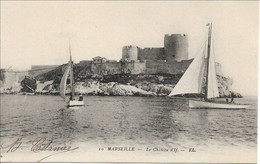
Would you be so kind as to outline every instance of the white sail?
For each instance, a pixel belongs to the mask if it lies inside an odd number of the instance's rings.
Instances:
[[[75,93],[74,95],[73,81],[74,83],[73,76],[74,78],[73,69],[73,64],[71,55],[71,51],[70,54],[70,83],[71,91],[72,99],[74,99]]]
[[[211,48],[210,53],[211,54],[209,59],[209,63],[208,80],[208,84],[207,95],[207,99],[218,97],[219,97],[219,93],[217,83],[216,71],[215,58],[213,50],[213,48]],[[212,43],[211,45],[213,45]]]
[[[60,96],[65,99],[66,85],[67,80],[68,76],[69,73],[71,68],[70,69],[71,65],[70,62],[69,62],[65,71],[61,80],[60,85]]]
[[[198,54],[188,68],[177,84],[169,95],[170,96],[172,96],[180,94],[201,94],[202,90],[203,79],[205,70],[206,63],[205,62],[205,54],[206,52],[204,47],[203,49],[204,51]]]

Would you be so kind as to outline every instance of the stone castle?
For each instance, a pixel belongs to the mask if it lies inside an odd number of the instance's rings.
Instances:
[[[125,61],[137,61],[137,60],[141,61],[154,60],[158,61],[158,60],[170,62],[186,60],[188,59],[188,36],[184,34],[183,35],[179,34],[168,35],[167,33],[164,38],[164,47],[156,48],[146,48],[142,49],[138,47],[134,46],[124,46],[122,52],[122,60]]]
[[[93,74],[104,75],[108,75],[125,73],[132,74],[159,74],[157,73],[166,74],[177,74],[184,73],[190,64],[192,60],[188,60],[188,36],[184,34],[183,35],[179,34],[174,34],[170,35],[166,34],[164,38],[164,47],[156,48],[140,48],[137,46],[129,45],[131,46],[124,46],[122,49],[122,57],[120,61],[108,60],[105,58],[98,56],[94,58],[93,57],[93,61],[82,61],[78,64],[87,66],[91,69],[89,73]]]
[[[189,54],[188,49],[188,36],[184,34],[174,34],[170,35],[166,34],[164,37],[164,47],[154,48],[141,48],[137,46],[129,45],[131,46],[123,46],[122,51],[122,57],[120,61],[110,60],[103,57],[98,56],[93,58],[93,60],[84,60],[77,64],[75,64],[81,68],[86,68],[83,76],[90,75],[101,75],[128,74],[173,74],[171,75],[179,74],[183,74],[191,63],[193,59],[188,59]],[[40,74],[46,73],[58,67],[58,65],[33,65],[29,71],[21,71],[23,72],[16,71],[0,70],[0,84],[6,86],[7,88],[14,87],[8,85],[13,85],[11,81],[18,83],[21,81],[22,77],[26,76],[35,77]],[[220,63],[216,63],[216,70],[218,75],[223,76]]]
[[[154,48],[141,48],[137,46],[131,45],[127,46],[123,46],[122,51],[122,57],[120,61],[113,60],[109,60],[103,57],[98,56],[93,58],[93,60],[85,60],[81,61],[76,65],[82,66],[89,69],[84,74],[97,75],[129,74],[183,74],[191,63],[193,59],[188,59],[189,54],[188,49],[188,36],[185,34],[166,34],[164,37],[164,47]],[[29,75],[33,77],[38,75],[49,71],[59,66],[42,66],[32,66],[31,70],[29,70]],[[218,75],[222,75],[221,66],[219,63],[216,63],[216,68]]]

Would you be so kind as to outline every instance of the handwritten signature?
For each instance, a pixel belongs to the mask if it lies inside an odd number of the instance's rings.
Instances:
[[[35,153],[46,152],[46,151],[55,152],[39,160],[38,161],[38,162],[42,161],[47,158],[58,154],[73,151],[79,149],[79,147],[65,146],[67,145],[61,146],[52,146],[54,145],[53,140],[47,140],[47,138],[43,137],[37,137],[36,139],[32,141],[32,146],[30,150],[31,151]],[[3,142],[0,146],[1,152],[10,153],[12,153],[18,151],[19,148],[21,148],[23,138],[18,138],[18,139],[11,143],[11,144],[6,145],[5,146]],[[3,155],[0,154],[0,158],[3,158]]]

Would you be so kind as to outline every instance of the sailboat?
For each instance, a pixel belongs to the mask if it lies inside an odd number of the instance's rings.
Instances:
[[[70,73],[70,87],[71,89],[70,98],[68,102],[68,107],[84,106],[83,96],[80,101],[75,100],[75,92],[73,86],[74,81],[73,78],[74,74],[73,76],[73,64],[71,54],[71,49],[69,45],[69,47],[70,59],[68,63],[65,71],[62,77],[60,84],[60,95],[66,102],[66,85],[68,76]]]
[[[247,108],[251,105],[245,104],[240,104],[221,102],[215,100],[219,97],[219,93],[217,83],[217,79],[215,67],[215,57],[212,48],[212,23],[207,24],[208,28],[208,35],[204,50],[204,51],[196,56],[193,61],[169,95],[170,96],[176,96],[180,95],[185,97],[186,95],[191,96],[196,96],[200,99],[189,99],[189,108],[204,108],[209,109],[207,108],[222,109],[240,109]]]

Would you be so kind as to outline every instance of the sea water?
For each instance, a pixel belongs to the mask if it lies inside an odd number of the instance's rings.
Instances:
[[[54,161],[58,160],[65,161],[153,161],[165,162],[178,161],[209,161],[213,158],[220,162],[239,162],[239,158],[248,162],[252,162],[256,161],[257,134],[257,97],[248,97],[240,99],[235,99],[236,102],[253,104],[249,109],[230,110],[222,109],[189,109],[187,100],[159,97],[142,97],[102,96],[84,96],[84,101],[86,106],[79,108],[67,108],[65,101],[58,96],[40,95],[33,96],[29,95],[0,95],[1,101],[0,139],[2,146],[1,152],[3,161],[32,161],[29,159],[34,159],[32,151],[33,141],[38,138],[43,138],[47,141],[52,141],[52,146],[68,145],[74,147],[78,147],[78,150],[66,155],[68,158],[61,156],[50,157],[45,161]],[[7,149],[3,149],[4,146],[8,146],[19,138],[22,138],[22,144],[19,149],[12,153],[6,153]],[[244,158],[235,156],[243,154],[252,156]],[[97,154],[105,156],[103,158],[95,158]],[[132,148],[136,152],[124,152]],[[19,154],[23,154],[23,158],[18,158]],[[229,155],[234,157],[229,160]],[[39,152],[36,156],[40,158]],[[223,161],[219,158],[227,159]],[[73,158],[69,158],[70,154]],[[137,160],[132,160],[136,157]]]

